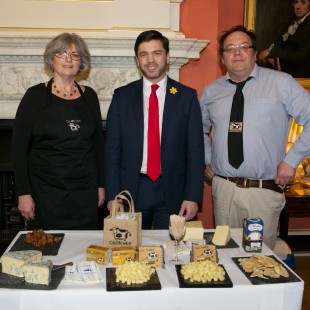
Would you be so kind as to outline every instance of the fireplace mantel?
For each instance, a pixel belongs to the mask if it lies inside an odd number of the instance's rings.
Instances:
[[[46,43],[56,35],[50,32],[33,34],[28,33],[16,35],[0,31],[0,119],[10,119],[15,117],[17,107],[23,95],[28,87],[49,79],[50,78],[44,69],[43,60],[43,55]],[[113,37],[92,33],[78,33],[85,39],[89,47],[92,58],[92,67],[89,73],[83,75],[78,77],[79,81],[85,85],[89,85],[95,89],[99,97],[103,119],[105,119],[108,107],[115,88],[126,84],[140,77],[134,58],[134,42],[137,34],[126,37]],[[200,51],[206,47],[208,41],[185,38],[181,36],[169,37],[170,45],[170,57],[169,76],[177,80],[179,79],[179,69],[191,59],[198,59]]]
[[[100,100],[102,115],[104,120],[114,89],[140,77],[134,58],[134,43],[137,36],[143,31],[149,29],[157,29],[170,40],[170,59],[169,76],[177,80],[179,79],[179,69],[191,59],[199,59],[199,53],[207,46],[208,41],[186,38],[179,28],[180,14],[180,5],[184,0],[59,0],[2,0],[0,14],[0,119],[14,119],[17,107],[23,95],[28,87],[49,79],[48,75],[44,70],[43,55],[46,44],[55,36],[63,32],[74,32],[82,36],[88,44],[92,58],[92,67],[89,73],[79,77],[79,81],[94,88],[97,92]]]

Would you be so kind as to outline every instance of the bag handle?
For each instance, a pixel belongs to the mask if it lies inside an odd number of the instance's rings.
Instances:
[[[114,218],[115,218],[116,210],[118,207],[118,199],[124,200],[128,202],[129,206],[129,211],[128,213],[130,214],[129,218],[131,219],[131,213],[134,213],[135,211],[134,202],[130,193],[126,190],[122,191],[120,193],[116,195],[114,200],[112,203],[111,217]],[[129,196],[129,198],[124,195],[125,194]]]

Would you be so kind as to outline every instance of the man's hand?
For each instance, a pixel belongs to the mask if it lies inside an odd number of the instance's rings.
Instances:
[[[267,49],[263,50],[259,55],[259,60],[265,62],[266,62],[269,55],[269,50]]]
[[[188,201],[184,200],[182,203],[181,208],[179,214],[179,216],[184,216],[185,214],[185,220],[187,221],[193,219],[196,215],[198,211],[198,205],[196,202]]]
[[[275,181],[275,183],[280,185],[283,186],[293,181],[295,177],[296,171],[296,169],[292,167],[283,161],[278,165],[277,171],[277,175]]]
[[[118,205],[116,209],[116,212],[124,212],[124,208],[123,204],[121,200],[119,200],[118,203]],[[110,212],[111,212],[113,207],[112,202],[113,204],[114,200],[110,200],[109,202],[108,200],[107,207]]]
[[[205,169],[205,175],[208,181],[211,181],[215,174],[214,173],[211,168],[211,164],[208,164]]]

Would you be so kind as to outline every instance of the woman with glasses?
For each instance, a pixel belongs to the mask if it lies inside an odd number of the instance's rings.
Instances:
[[[259,60],[266,63],[273,63],[276,59],[277,68],[289,74],[296,78],[310,78],[310,39],[309,41],[310,33],[310,0],[293,0],[292,4],[294,8],[294,15],[293,17],[286,26],[280,37],[266,49],[259,54]]]
[[[98,229],[98,208],[104,201],[103,159],[104,143],[101,114],[98,97],[92,88],[78,84],[76,80],[78,75],[90,69],[90,55],[87,45],[81,37],[75,34],[62,33],[49,42],[45,49],[44,58],[46,69],[51,72],[52,78],[47,82],[30,87],[23,97],[17,111],[15,120],[12,147],[12,160],[18,196],[18,208],[29,229]]]

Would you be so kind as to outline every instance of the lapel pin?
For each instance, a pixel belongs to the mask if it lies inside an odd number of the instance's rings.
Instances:
[[[170,93],[174,95],[175,94],[177,93],[177,88],[173,87],[170,88]]]

